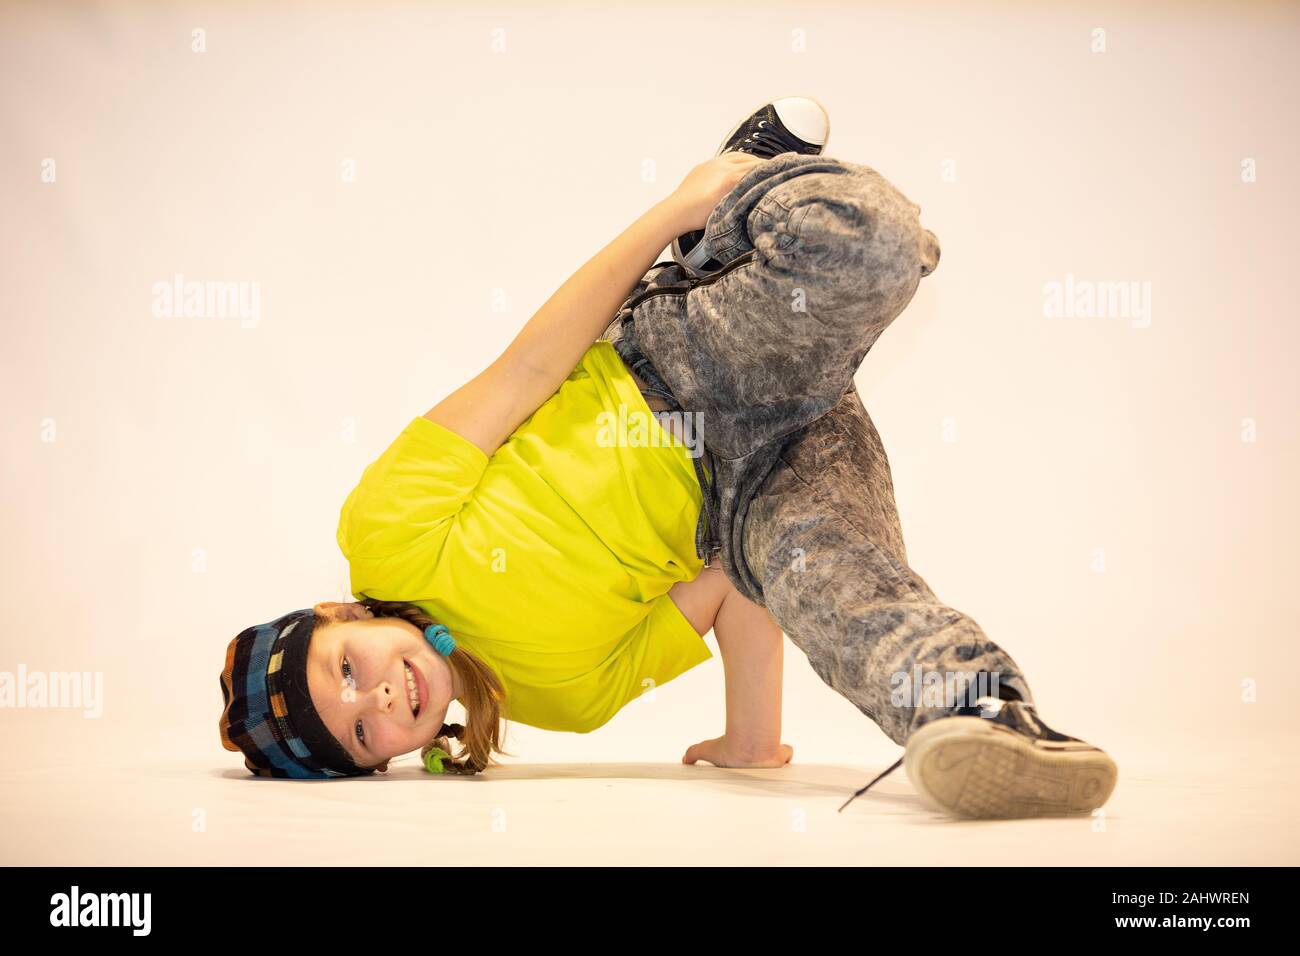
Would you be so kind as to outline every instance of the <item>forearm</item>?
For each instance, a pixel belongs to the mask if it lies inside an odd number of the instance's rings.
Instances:
[[[653,206],[577,270],[536,312],[508,347],[503,357],[518,371],[526,373],[536,394],[528,398],[534,409],[555,392],[606,327],[627,296],[665,246],[685,230],[684,211],[672,195]]]
[[[739,752],[751,757],[765,757],[776,753],[780,748],[784,635],[765,608],[747,600],[738,592],[733,592],[720,608],[714,629],[723,660],[726,690],[726,738]]]

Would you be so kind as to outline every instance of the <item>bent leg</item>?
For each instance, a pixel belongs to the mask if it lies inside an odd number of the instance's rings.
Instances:
[[[827,157],[787,153],[755,166],[713,210],[705,228],[706,241],[723,267],[718,273],[692,280],[673,264],[641,284],[620,310],[619,322],[632,326],[634,342],[684,409],[702,414],[703,436],[715,455],[740,458],[820,417],[839,400],[871,345],[912,299],[922,277],[934,270],[940,254],[937,238],[919,225],[919,208],[870,167]]]
[[[761,585],[763,602],[790,639],[803,650],[819,677],[875,721],[899,745],[919,727],[954,710],[945,696],[927,697],[924,688],[913,693],[916,675],[956,675],[991,674],[1032,703],[1029,687],[1012,658],[987,636],[971,617],[942,603],[919,575],[909,567],[895,505],[891,474],[883,445],[855,389],[849,389],[831,411],[792,437],[749,505],[742,532],[745,561]]]

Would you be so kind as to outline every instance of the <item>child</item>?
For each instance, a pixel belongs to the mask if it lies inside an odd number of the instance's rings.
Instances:
[[[453,770],[474,773],[490,765],[501,717],[549,729],[590,732],[633,698],[712,656],[701,636],[713,627],[728,670],[727,733],[686,753],[722,766],[782,766],[791,752],[780,740],[780,631],[806,652],[816,672],[907,749],[899,762],[927,801],[959,816],[1019,816],[1092,810],[1106,801],[1115,784],[1115,763],[1099,749],[1042,725],[1020,670],[971,618],[942,604],[907,563],[885,452],[852,383],[865,353],[939,263],[939,241],[917,222],[920,209],[872,169],[822,156],[830,126],[823,108],[809,97],[786,97],[759,107],[725,136],[717,158],[694,168],[681,185],[579,270],[535,315],[496,362],[407,427],[367,471],[344,505],[337,534],[360,604],[321,604],[245,631],[228,646],[221,738],[254,772],[275,776],[353,775],[385,768],[392,757],[418,748],[436,764],[454,734],[463,745]],[[674,415],[677,441],[651,416],[649,398]],[[452,698],[466,705],[466,725],[442,723]],[[645,266],[671,239],[675,262]]]

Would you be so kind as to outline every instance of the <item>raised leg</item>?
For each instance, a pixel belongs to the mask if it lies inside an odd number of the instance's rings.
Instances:
[[[716,207],[705,227],[705,241],[725,268],[701,279],[688,279],[674,263],[648,277],[621,308],[618,323],[634,325],[635,342],[684,409],[702,414],[705,441],[716,456],[738,459],[818,418],[839,400],[871,345],[911,299],[922,277],[934,270],[939,258],[939,241],[919,224],[919,208],[870,167],[827,157],[787,153],[754,167]]]

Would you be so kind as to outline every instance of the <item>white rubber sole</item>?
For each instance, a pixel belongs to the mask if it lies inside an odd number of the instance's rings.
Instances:
[[[815,104],[825,118],[826,128],[820,144],[821,156],[825,154],[826,145],[829,141],[830,129],[829,113],[821,102],[814,97],[803,94],[787,94],[774,100],[766,99],[758,103],[730,130],[724,135],[715,151],[715,156],[720,155],[726,144],[760,107],[782,99],[797,98],[806,99]],[[697,278],[702,278],[707,274],[703,268],[712,255],[704,249],[704,241],[697,242],[689,253],[683,254],[680,248],[680,237],[674,239],[672,246],[673,257],[688,273]],[[799,130],[791,128],[791,132],[804,139]],[[811,139],[805,140],[809,142],[815,142]],[[810,132],[805,128],[802,132]],[[782,121],[787,122],[783,116]]]
[[[968,818],[1017,818],[1088,813],[1102,806],[1110,798],[1117,781],[1117,767],[1111,756],[1087,744],[1038,745],[987,718],[973,716],[938,719],[922,727],[907,740],[903,766],[914,787],[930,805],[952,815]]]

